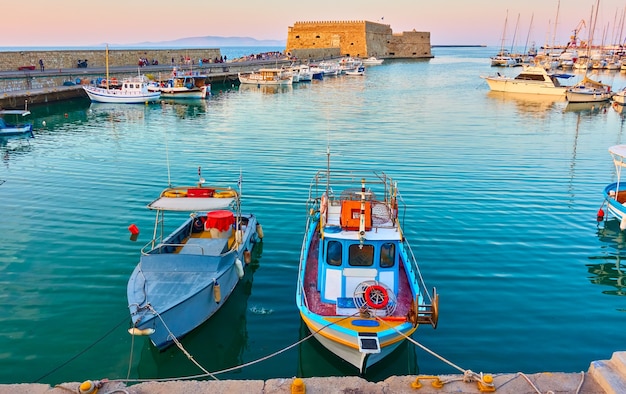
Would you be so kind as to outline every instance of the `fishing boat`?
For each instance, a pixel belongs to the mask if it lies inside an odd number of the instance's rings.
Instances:
[[[209,319],[228,299],[236,285],[244,275],[246,267],[250,262],[253,249],[263,236],[261,227],[254,214],[241,214],[241,191],[229,187],[205,185],[198,168],[199,182],[196,186],[169,187],[162,191],[157,199],[147,206],[156,213],[152,239],[142,248],[139,262],[128,280],[127,294],[132,326],[129,332],[134,335],[148,335],[155,347],[162,350]],[[165,212],[174,216],[184,212],[186,219],[170,233],[166,232]]]
[[[566,90],[572,86],[561,85],[559,79],[571,78],[572,74],[564,74],[548,72],[546,69],[540,66],[524,66],[522,71],[515,77],[504,76],[499,73],[491,76],[480,76],[485,79],[491,91],[505,92],[510,93],[521,93],[541,95],[565,96]]]
[[[254,72],[248,73],[239,73],[238,78],[241,84],[270,85],[291,85],[293,82],[293,74],[289,71],[278,68],[265,68]]]
[[[166,80],[148,84],[147,90],[151,92],[161,92],[161,98],[188,99],[205,99],[210,92],[210,84],[206,83],[207,76],[194,73],[179,73],[174,69],[170,78]]]
[[[423,323],[436,327],[438,320],[438,296],[434,288],[432,295],[427,291],[415,257],[402,229],[399,211],[406,208],[394,181],[383,173],[330,172],[330,168],[316,173],[312,181],[307,202],[307,219],[301,252],[296,295],[296,303],[303,321],[308,329],[323,346],[358,369],[361,373],[390,354]]]
[[[107,45],[105,58],[106,60],[106,79],[102,80],[98,83],[94,85],[83,85],[84,90],[92,102],[111,103],[120,103],[131,104],[155,102],[160,98],[161,92],[152,92],[148,91],[148,82],[146,78],[140,75],[130,78],[125,78],[120,85],[113,86],[112,79],[109,78],[108,45]]]
[[[621,182],[621,173],[622,169],[626,168],[626,145],[612,145],[608,150],[612,157],[616,173],[616,181],[607,185],[604,189],[604,200],[603,205],[599,210],[597,216],[599,221],[603,220],[605,216],[603,208],[605,203],[609,214],[617,218],[620,223],[620,230],[626,230],[626,183]]]
[[[365,73],[365,67],[361,65],[357,68],[352,70],[345,71],[345,74],[349,76],[363,76]]]
[[[26,106],[24,110],[20,110],[16,109],[12,110],[0,110],[0,138],[5,137],[27,136],[31,138],[34,138],[32,123],[20,123],[21,119],[31,114],[30,113]],[[7,123],[4,116],[15,118],[15,122]]]
[[[621,105],[626,105],[626,88],[624,88],[614,93],[612,97],[613,102],[614,102]]]

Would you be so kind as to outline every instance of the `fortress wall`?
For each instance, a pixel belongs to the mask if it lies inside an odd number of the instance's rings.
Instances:
[[[374,56],[385,58],[428,58],[432,57],[430,49],[430,33],[413,31],[394,34],[389,25],[367,21],[310,21],[306,22],[297,22],[292,26],[288,27],[288,33],[286,51],[300,58],[314,57],[313,53],[327,53],[320,49],[338,48],[341,56],[367,57]]]
[[[46,69],[75,68],[78,60],[88,60],[89,67],[105,67],[105,48],[101,50],[70,50],[48,51],[12,51],[0,52],[0,70],[16,70],[20,67],[32,65],[39,71],[39,59],[43,59]],[[190,57],[196,65],[199,59],[215,59],[221,56],[220,49],[211,49],[196,48],[192,49],[144,49],[122,50],[109,50],[109,66],[118,66],[137,65],[139,58],[146,58],[151,62],[154,58],[162,65],[170,65],[173,57],[176,64],[180,64],[182,58]]]

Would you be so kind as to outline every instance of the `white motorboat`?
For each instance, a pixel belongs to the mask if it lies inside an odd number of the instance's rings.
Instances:
[[[486,80],[491,90],[496,91],[514,93],[522,93],[548,95],[564,96],[566,91],[570,86],[562,86],[558,78],[569,78],[573,76],[569,74],[559,74],[548,72],[543,67],[537,66],[524,66],[522,72],[514,77],[503,76],[499,73],[494,76],[481,77]]]
[[[379,65],[383,63],[384,61],[384,59],[379,59],[373,56],[361,60],[364,65]]]

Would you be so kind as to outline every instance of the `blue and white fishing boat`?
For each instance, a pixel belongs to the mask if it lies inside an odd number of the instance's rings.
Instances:
[[[244,273],[246,266],[250,261],[253,248],[264,235],[255,215],[241,213],[241,192],[231,188],[205,185],[198,169],[200,180],[196,186],[169,187],[162,191],[159,197],[147,206],[156,213],[152,240],[142,248],[140,260],[128,281],[127,294],[132,324],[131,335],[149,335],[152,342],[159,349],[165,348],[206,321],[225,303]],[[189,214],[184,222],[170,233],[166,233],[165,212],[172,214],[184,212]]]
[[[32,123],[20,123],[19,120],[20,119],[30,115],[30,111],[27,109],[22,110],[0,110],[0,137],[27,136],[34,139],[33,128]],[[10,116],[16,118],[16,122],[12,123],[7,123],[4,118],[4,116]]]
[[[626,230],[626,206],[624,205],[626,202],[626,183],[621,182],[621,170],[626,167],[626,145],[616,145],[610,147],[608,150],[612,157],[616,172],[616,182],[611,183],[604,188],[604,201],[603,206],[606,204],[608,212],[620,221],[620,227],[622,230]],[[601,221],[604,217],[605,213],[601,207],[598,213],[598,220]]]
[[[296,303],[303,321],[319,342],[336,355],[353,365],[362,373],[369,367],[386,357],[417,329],[419,324],[426,323],[436,328],[438,320],[438,296],[434,288],[432,295],[427,291],[414,254],[402,231],[399,209],[404,212],[405,206],[394,181],[383,173],[360,174],[351,172],[334,172],[329,170],[317,172],[311,184],[307,206],[307,222],[301,251],[296,298]]]

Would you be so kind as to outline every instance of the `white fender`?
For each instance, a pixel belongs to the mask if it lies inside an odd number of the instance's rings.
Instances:
[[[244,275],[244,270],[242,261],[240,259],[236,259],[235,264],[238,276],[241,279]]]

